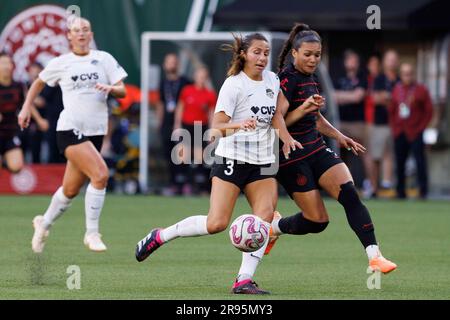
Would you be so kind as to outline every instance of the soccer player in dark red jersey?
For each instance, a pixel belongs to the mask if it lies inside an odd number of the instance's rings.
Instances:
[[[302,144],[303,148],[292,149],[288,146],[283,146],[280,156],[280,164],[277,179],[302,211],[292,216],[273,220],[272,229],[274,237],[284,233],[298,235],[321,232],[327,227],[329,219],[328,214],[319,191],[321,187],[344,207],[349,225],[358,237],[366,251],[371,269],[387,273],[396,269],[396,265],[382,256],[378,247],[370,214],[360,199],[348,168],[334,151],[325,144],[322,134],[334,139],[342,146],[356,155],[366,150],[363,146],[344,135],[330,124],[320,113],[320,109],[325,103],[317,76],[314,74],[320,62],[322,49],[320,35],[304,24],[296,24],[291,31],[280,55],[279,63],[280,93],[278,97],[277,108],[273,123],[274,128],[283,128],[283,118],[291,136]],[[267,254],[272,247],[268,247]]]
[[[17,123],[17,113],[23,103],[26,89],[24,85],[16,82],[13,79],[14,64],[12,58],[7,53],[0,53],[0,157],[5,161],[7,169],[13,173],[17,173],[24,167],[24,156],[21,147],[21,141],[19,137],[19,127]],[[32,117],[36,122],[39,129],[44,131],[48,125],[46,120],[42,118],[34,107],[31,108]],[[1,168],[1,160],[0,165]]]

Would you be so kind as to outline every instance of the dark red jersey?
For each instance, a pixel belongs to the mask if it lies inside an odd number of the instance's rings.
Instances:
[[[0,85],[0,139],[7,139],[11,138],[16,135],[19,128],[17,118],[17,114],[21,107],[24,101],[24,89],[23,85],[15,82],[14,81],[11,85],[7,86]]]
[[[315,94],[321,94],[321,88],[317,76],[314,74],[308,75],[301,72],[296,69],[293,64],[289,64],[286,68],[281,71],[279,75],[281,89],[289,104],[288,112],[291,112],[301,105],[306,99]],[[307,157],[326,147],[322,135],[318,132],[316,124],[318,117],[318,112],[313,112],[306,115],[287,128],[292,137],[301,143],[305,148],[292,152],[288,161],[284,157],[280,151],[280,167],[292,161]]]

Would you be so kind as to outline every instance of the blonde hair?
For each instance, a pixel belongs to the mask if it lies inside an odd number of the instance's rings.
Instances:
[[[91,29],[91,24],[89,20],[88,19],[77,16],[70,16],[67,20],[67,27],[68,31],[70,31],[75,27],[79,27],[83,24],[81,23],[87,23]]]

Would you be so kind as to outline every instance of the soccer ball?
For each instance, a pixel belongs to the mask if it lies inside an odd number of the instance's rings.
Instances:
[[[267,240],[269,236],[269,232],[268,227],[264,224],[262,219],[257,216],[249,214],[245,214],[240,216],[234,220],[230,227],[229,233],[231,241],[234,246],[241,251],[246,252],[253,252],[259,249],[264,245]]]

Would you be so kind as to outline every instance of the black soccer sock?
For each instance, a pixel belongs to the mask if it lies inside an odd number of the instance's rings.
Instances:
[[[323,231],[327,226],[329,222],[316,222],[309,220],[304,217],[302,212],[301,212],[294,215],[280,219],[278,225],[280,229],[283,233],[297,235],[302,235],[310,233],[319,233]]]
[[[350,226],[357,236],[364,247],[365,248],[370,245],[377,245],[373,224],[369,213],[366,207],[362,203],[352,182],[348,182],[345,184],[341,185],[341,190],[338,197],[338,202],[341,203],[345,210],[347,219]]]

